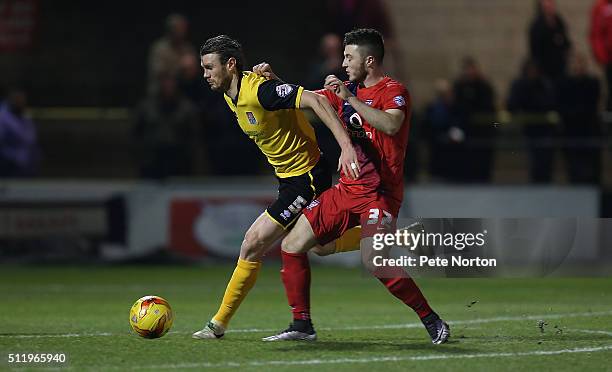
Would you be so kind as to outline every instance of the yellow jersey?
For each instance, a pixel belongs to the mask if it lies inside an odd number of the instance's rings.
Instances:
[[[303,87],[285,83],[275,80],[268,80],[252,72],[242,72],[238,86],[239,90],[235,101],[224,93],[227,104],[234,113],[241,128],[257,145],[274,168],[277,176],[283,178],[302,175],[311,170],[316,164],[321,156],[313,128],[299,108]]]

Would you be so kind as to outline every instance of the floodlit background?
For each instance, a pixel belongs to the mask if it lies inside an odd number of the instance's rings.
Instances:
[[[428,370],[601,370],[610,365],[612,328],[612,127],[612,6],[604,0],[456,0],[148,1],[0,0],[0,367],[115,371],[136,370],[194,370],[245,367],[250,370],[385,371]],[[208,38],[225,32],[242,42],[249,67],[266,60],[284,80],[317,90],[330,72],[342,76],[342,34],[356,27],[376,27],[386,36],[385,64],[390,75],[406,84],[412,95],[412,120],[404,173],[406,193],[400,216],[401,227],[421,220],[429,233],[484,233],[486,245],[461,251],[442,246],[420,247],[418,253],[432,257],[497,258],[496,268],[439,268],[409,271],[435,310],[451,325],[451,338],[446,345],[432,345],[417,316],[362,270],[359,252],[312,258],[312,317],[320,339],[315,343],[263,343],[258,340],[285,328],[291,317],[279,275],[278,247],[267,255],[257,283],[233,319],[225,338],[207,343],[190,338],[217,311],[246,229],[277,195],[277,182],[260,151],[239,129],[222,98],[206,86],[199,63],[199,46]],[[167,298],[176,316],[168,335],[152,341],[138,337],[128,326],[128,312],[135,300],[148,294]],[[42,365],[9,363],[11,353],[64,353],[68,363]],[[321,148],[334,166],[339,152],[328,131],[312,117]]]
[[[226,32],[242,42],[249,66],[266,60],[283,79],[316,90],[328,73],[342,74],[342,34],[356,27],[375,27],[385,35],[387,51],[385,61],[390,75],[407,84],[414,102],[405,172],[406,198],[400,215],[404,218],[546,218],[571,220],[572,262],[589,268],[612,260],[612,230],[608,218],[612,216],[612,166],[609,80],[612,76],[612,23],[598,1],[570,0],[547,1],[505,0],[365,1],[317,0],[299,4],[283,1],[231,3],[112,1],[102,2],[7,0],[0,2],[0,85],[2,92],[0,128],[0,260],[7,263],[154,260],[165,262],[193,262],[235,258],[245,229],[276,195],[276,181],[263,156],[236,125],[221,97],[210,91],[200,74],[198,47],[208,38]],[[321,147],[334,165],[339,151],[328,131],[313,118]],[[359,259],[349,254],[320,261],[358,265]],[[554,251],[539,240],[540,249]],[[524,239],[538,240],[530,231]]]

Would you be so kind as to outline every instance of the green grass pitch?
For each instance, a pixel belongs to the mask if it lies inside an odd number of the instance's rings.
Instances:
[[[200,328],[214,313],[233,269],[232,265],[185,267],[138,266],[70,268],[0,267],[0,292],[2,296],[0,318],[0,370],[13,369],[68,368],[72,370],[122,371],[127,370],[217,370],[221,369],[260,370],[345,370],[426,371],[557,370],[612,370],[612,279],[556,278],[530,279],[417,279],[432,307],[451,324],[451,341],[443,345],[432,345],[414,313],[390,295],[380,283],[356,270],[319,266],[313,267],[312,303],[314,323],[318,330],[319,341],[312,343],[291,342],[265,343],[259,339],[287,326],[290,317],[276,262],[268,262],[260,274],[259,281],[232,321],[230,332],[221,340],[192,340],[191,333]],[[140,338],[128,327],[129,308],[137,298],[149,294],[160,295],[169,301],[175,313],[175,321],[170,333],[160,339],[150,340]],[[69,356],[66,365],[8,364],[8,353],[60,353]]]

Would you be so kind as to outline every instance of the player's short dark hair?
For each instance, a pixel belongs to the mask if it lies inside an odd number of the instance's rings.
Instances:
[[[366,50],[366,56],[372,55],[379,63],[382,63],[384,56],[384,42],[381,33],[374,29],[356,29],[345,34],[343,46],[355,45]]]
[[[232,57],[236,59],[236,66],[238,71],[243,71],[244,63],[244,57],[241,44],[236,40],[226,35],[220,35],[209,39],[200,47],[200,57],[201,57],[207,54],[218,54],[220,58],[221,63],[224,64]]]

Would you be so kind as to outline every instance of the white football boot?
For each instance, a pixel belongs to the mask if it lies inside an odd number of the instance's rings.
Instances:
[[[197,339],[218,339],[224,336],[225,329],[223,326],[217,323],[212,319],[203,329],[193,333],[192,338]]]
[[[292,322],[287,329],[276,334],[268,337],[262,338],[262,341],[316,341],[317,337],[316,332],[309,321],[307,325],[296,326],[295,322]]]

